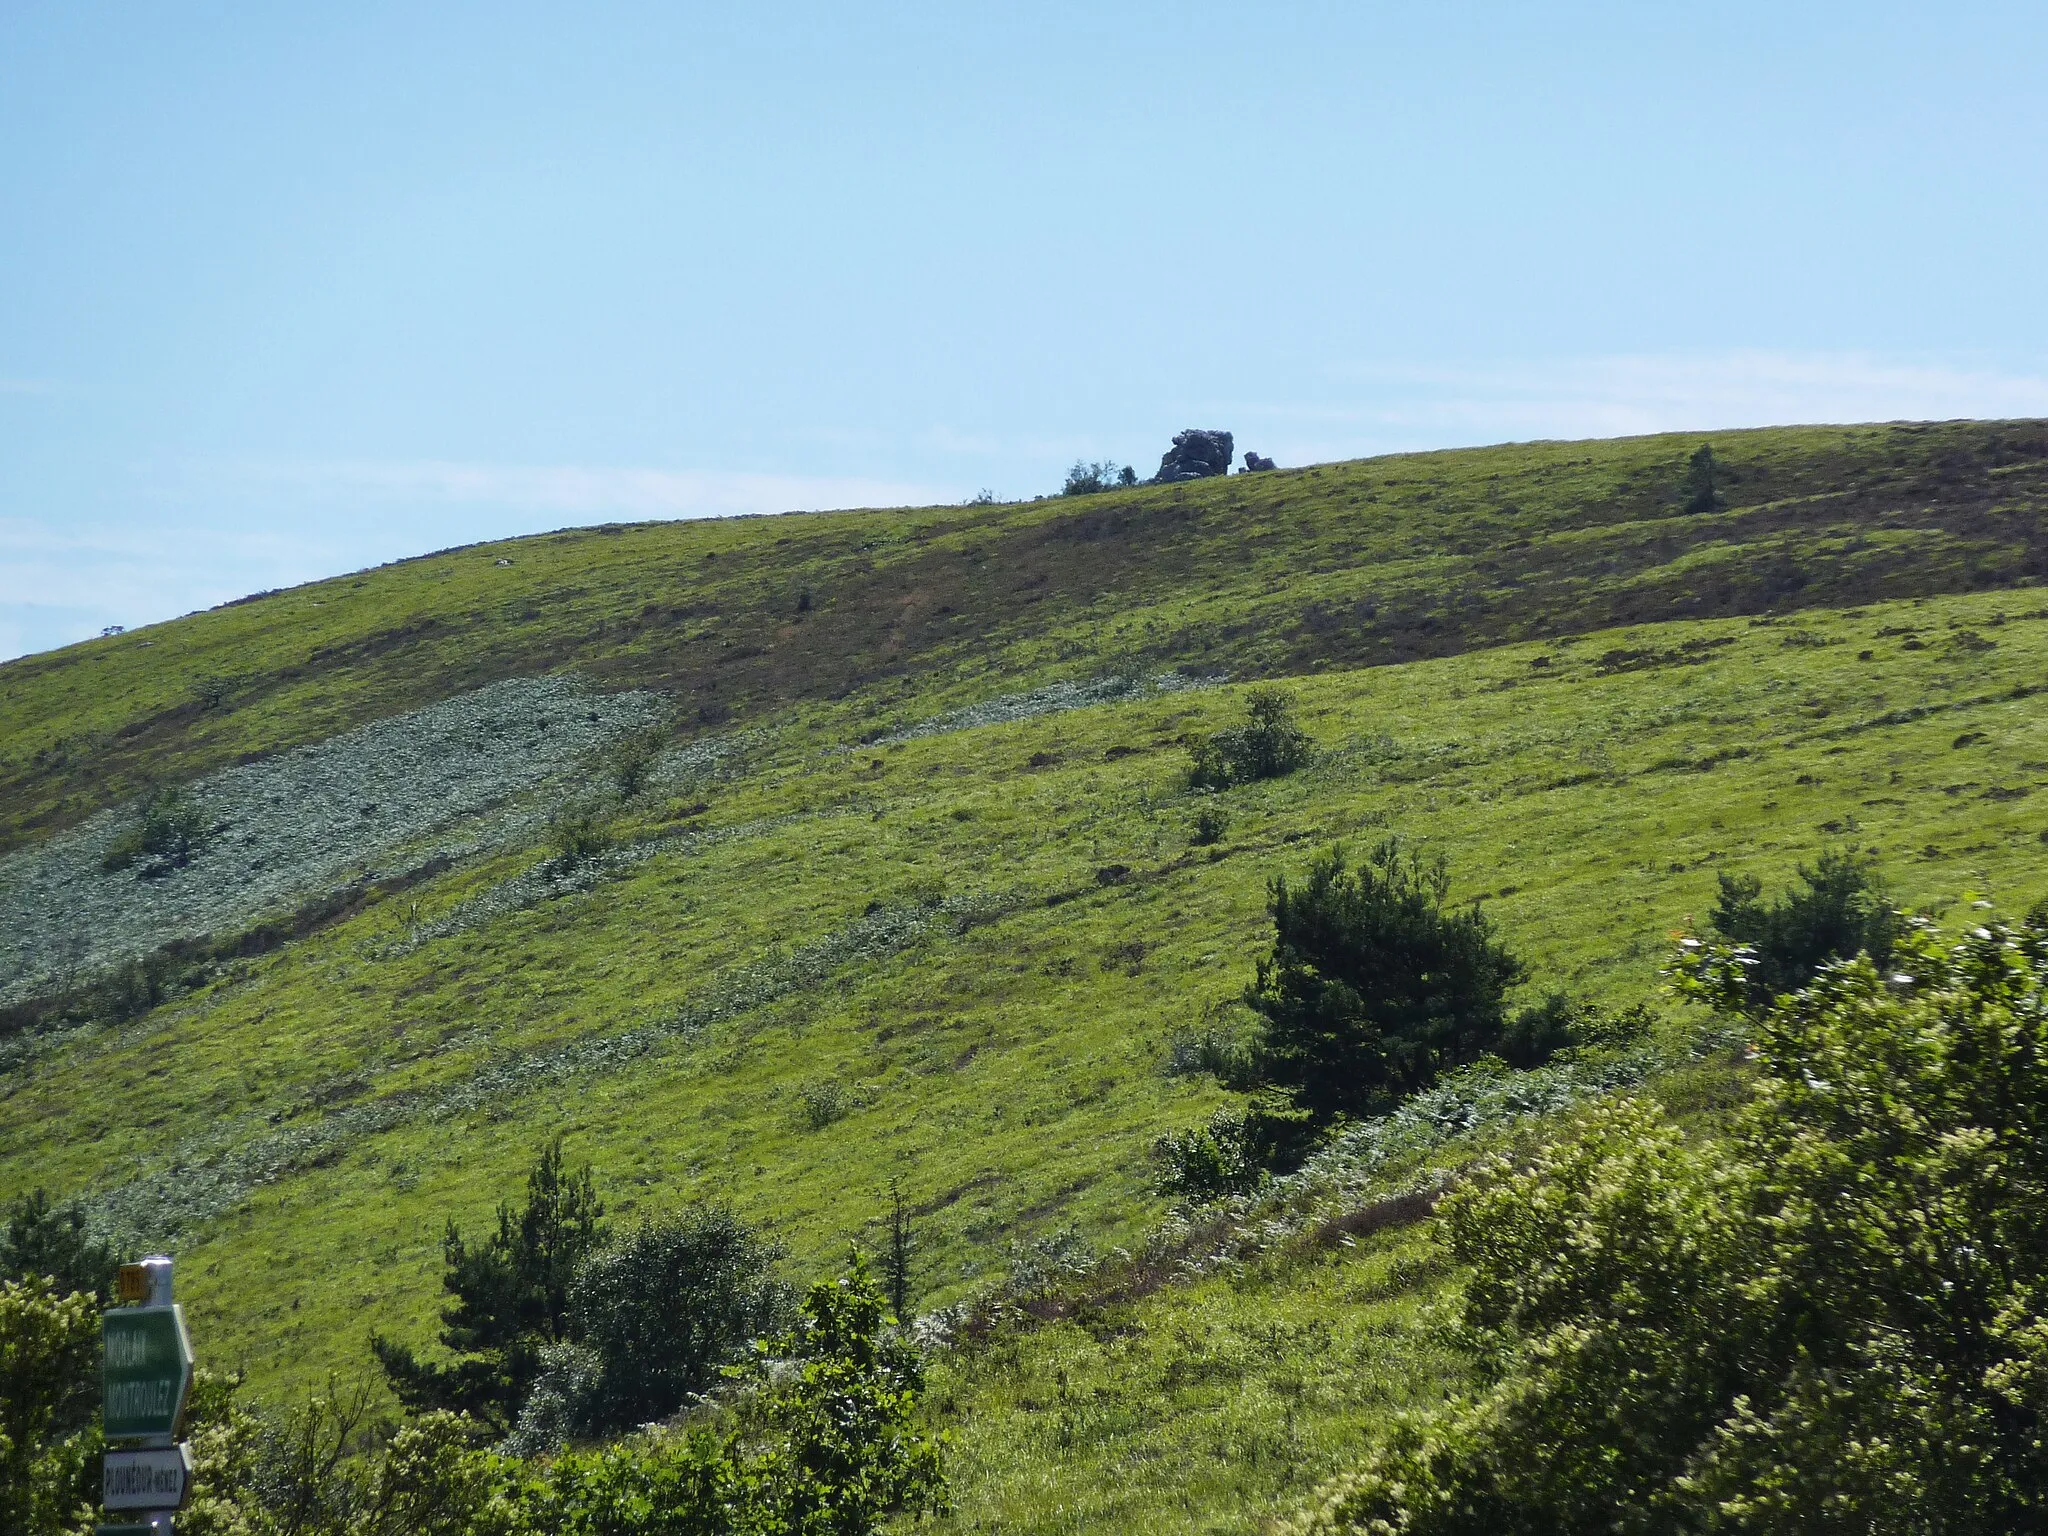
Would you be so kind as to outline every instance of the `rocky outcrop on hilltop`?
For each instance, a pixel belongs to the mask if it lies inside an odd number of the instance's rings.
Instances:
[[[1234,454],[1234,436],[1228,431],[1189,429],[1175,435],[1172,446],[1163,458],[1153,483],[1172,483],[1228,474]]]

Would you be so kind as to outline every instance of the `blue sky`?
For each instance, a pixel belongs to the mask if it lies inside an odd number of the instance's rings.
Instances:
[[[2048,8],[2016,5],[636,6],[632,5],[0,6],[0,657],[157,620],[245,593],[480,538],[586,522],[1039,493],[1078,456],[1155,465],[1175,429],[1217,425],[1284,464],[1416,447],[1793,421],[2047,414]]]

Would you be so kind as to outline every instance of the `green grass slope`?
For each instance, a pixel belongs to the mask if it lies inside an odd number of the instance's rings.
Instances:
[[[1156,663],[1252,675],[1446,656],[1484,645],[1678,617],[1720,616],[1999,587],[2048,574],[2042,523],[2048,429],[2036,421],[1750,431],[1419,454],[1036,503],[597,528],[458,550],[294,589],[0,667],[0,850],[122,800],[149,779],[183,779],[506,678],[572,668],[607,686],[668,691],[706,724],[772,718],[792,704],[844,701],[839,718],[858,722],[1019,686],[1122,648]],[[1680,507],[1685,457],[1707,440],[1723,466],[1724,510],[1690,515]]]
[[[2048,599],[2029,589],[2044,544],[2040,426],[1961,424],[1723,434],[1729,509],[1688,516],[1674,505],[1688,438],[1520,447],[1400,458],[1072,501],[581,532],[435,556],[0,667],[0,805],[20,862],[144,781],[188,782],[502,679],[573,667],[591,687],[655,689],[680,713],[671,762],[613,814],[616,847],[571,880],[547,874],[546,817],[603,777],[601,752],[567,777],[520,781],[485,832],[366,852],[344,899],[190,975],[197,984],[134,1016],[50,1018],[0,1046],[0,1197],[43,1185],[176,1250],[201,1352],[274,1395],[365,1368],[370,1330],[431,1339],[444,1219],[478,1227],[558,1131],[625,1221],[713,1197],[772,1227],[807,1273],[876,1234],[892,1179],[916,1215],[921,1308],[967,1299],[1051,1254],[1141,1252],[1172,1216],[1152,1187],[1149,1143],[1225,1101],[1214,1081],[1171,1071],[1174,1033],[1229,1017],[1265,937],[1265,884],[1330,841],[1401,833],[1449,855],[1458,899],[1481,898],[1535,973],[1529,987],[1626,1002],[1654,994],[1670,929],[1705,912],[1722,868],[1781,878],[1827,845],[1873,851],[1907,903],[1941,906],[1980,892],[2015,910],[2048,893]],[[1419,1322],[1434,1276],[1397,1232],[1302,1259],[1243,1267],[947,1355],[938,1398],[961,1430],[961,1529],[1240,1528],[1338,1465],[1371,1418],[1440,1388],[1444,1367]],[[1321,752],[1305,772],[1221,795],[1230,830],[1215,847],[1194,844],[1185,744],[1236,719],[1249,678],[1284,674]],[[1054,683],[1170,666],[1205,686],[1075,689],[962,716],[947,711]]]

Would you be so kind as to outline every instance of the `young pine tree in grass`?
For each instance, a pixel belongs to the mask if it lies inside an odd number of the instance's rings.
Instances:
[[[411,1348],[378,1335],[371,1345],[399,1402],[414,1412],[442,1409],[471,1414],[502,1432],[510,1431],[541,1367],[542,1350],[569,1337],[569,1287],[582,1260],[603,1245],[607,1232],[588,1166],[571,1175],[564,1168],[559,1137],[540,1154],[529,1174],[526,1205],[516,1213],[508,1201],[498,1206],[498,1231],[482,1245],[469,1245],[451,1218],[444,1240],[444,1288],[455,1300],[442,1311],[441,1343],[457,1358],[445,1365],[419,1360]]]
[[[1495,1050],[1505,1025],[1504,993],[1525,974],[1522,962],[1498,941],[1478,905],[1462,910],[1447,908],[1448,874],[1443,858],[1428,859],[1390,838],[1354,869],[1339,846],[1317,860],[1299,887],[1277,877],[1269,888],[1276,937],[1245,999],[1266,1021],[1264,1056],[1267,1077],[1315,1120],[1382,1113],[1406,1096],[1430,1085],[1441,1072]]]

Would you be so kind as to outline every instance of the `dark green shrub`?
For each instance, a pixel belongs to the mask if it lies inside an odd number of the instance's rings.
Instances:
[[[1153,1145],[1153,1155],[1162,1168],[1160,1191],[1202,1202],[1254,1190],[1268,1175],[1247,1127],[1250,1111],[1226,1108],[1218,1110],[1205,1125],[1160,1136]]]
[[[1211,846],[1221,841],[1228,829],[1229,819],[1227,812],[1219,805],[1205,805],[1198,811],[1194,820],[1191,841],[1195,846]]]
[[[1246,695],[1246,723],[1216,734],[1194,747],[1187,780],[1191,788],[1218,790],[1245,783],[1285,776],[1308,764],[1314,743],[1294,720],[1291,696],[1279,688],[1258,688]]]
[[[615,834],[607,817],[595,806],[577,805],[563,808],[550,821],[548,836],[551,864],[558,870],[567,871],[601,856],[614,846]]]
[[[730,1370],[748,1388],[725,1431],[706,1424],[591,1451],[565,1453],[514,1482],[508,1497],[520,1536],[870,1536],[897,1516],[945,1512],[947,1501],[941,1441],[925,1434],[919,1421],[923,1374],[914,1350],[888,1331],[881,1296],[858,1261],[849,1276],[812,1287],[795,1328],[769,1345],[752,1368]]]
[[[1870,863],[1847,852],[1828,851],[1811,867],[1799,866],[1797,880],[1775,903],[1764,904],[1758,877],[1720,875],[1718,899],[1708,921],[1722,938],[1751,952],[1749,1001],[1753,1007],[1766,1007],[1776,996],[1806,986],[1824,964],[1862,953],[1884,966],[1902,921]]]
[[[1268,890],[1276,937],[1245,1000],[1267,1022],[1263,1050],[1266,1075],[1317,1121],[1382,1112],[1433,1082],[1442,1071],[1498,1050],[1505,1023],[1504,993],[1525,974],[1521,962],[1494,938],[1491,925],[1477,904],[1462,911],[1447,909],[1448,873],[1442,857],[1430,860],[1388,838],[1356,870],[1348,866],[1341,846],[1318,859],[1299,888],[1277,877]]]
[[[570,1175],[563,1169],[560,1139],[544,1150],[529,1173],[525,1208],[515,1212],[508,1201],[497,1208],[497,1232],[482,1246],[467,1245],[452,1218],[445,1233],[443,1287],[455,1300],[442,1310],[441,1343],[455,1358],[446,1365],[418,1359],[412,1348],[375,1335],[371,1346],[397,1399],[410,1411],[446,1410],[474,1415],[502,1434],[510,1431],[539,1372],[542,1348],[568,1339],[568,1289],[579,1266],[608,1236],[589,1168]]]
[[[890,1207],[887,1229],[887,1243],[883,1256],[883,1270],[891,1313],[903,1324],[911,1322],[910,1296],[913,1261],[918,1242],[914,1235],[911,1213],[903,1197],[899,1181],[892,1180],[890,1186]]]
[[[1293,1530],[1414,1533],[1652,1531],[1952,1533],[1973,1536],[2039,1529],[2048,1479],[2048,1004],[2048,933],[1987,924],[1949,948],[1924,929],[1900,935],[1887,971],[1859,959],[1747,1020],[1758,1083],[1728,1139],[1692,1141],[1642,1103],[1607,1104],[1585,1112],[1572,1135],[1521,1160],[1483,1164],[1439,1210],[1449,1259],[1471,1267],[1462,1320],[1482,1387],[1440,1413],[1398,1427]],[[1680,984],[1724,1009],[1752,1008],[1737,954],[1696,947],[1678,968]]]
[[[811,1287],[795,1327],[771,1345],[766,1354],[796,1367],[765,1374],[761,1392],[743,1407],[738,1445],[761,1523],[743,1529],[836,1536],[867,1536],[896,1514],[944,1514],[948,1507],[941,1441],[923,1433],[919,1410],[924,1378],[917,1353],[897,1332],[884,1330],[889,1318],[879,1292],[858,1255],[847,1276]]]
[[[712,1430],[700,1427],[676,1436],[558,1456],[519,1490],[517,1531],[550,1536],[749,1536],[775,1531],[759,1521],[758,1482]]]
[[[644,788],[659,759],[665,740],[665,734],[658,729],[632,732],[614,744],[607,755],[606,765],[615,788],[622,799],[630,800]]]
[[[1240,1108],[1225,1107],[1215,1112],[1206,1124],[1180,1132],[1168,1132],[1155,1140],[1151,1153],[1162,1171],[1157,1185],[1161,1192],[1202,1203],[1255,1190],[1274,1172],[1287,1172],[1300,1165],[1313,1140],[1313,1125],[1305,1114],[1282,1103],[1256,1103]]]
[[[53,1206],[46,1191],[40,1188],[15,1198],[8,1207],[4,1232],[0,1232],[0,1280],[49,1279],[60,1296],[80,1292],[94,1297],[103,1306],[109,1302],[117,1257],[112,1247],[90,1236],[83,1209],[75,1200],[63,1206]]]
[[[804,1085],[798,1092],[798,1114],[803,1125],[810,1130],[820,1130],[845,1118],[860,1106],[860,1096],[835,1078],[825,1077]]]
[[[616,1246],[589,1256],[578,1270],[569,1293],[569,1334],[597,1356],[598,1375],[586,1399],[585,1433],[616,1430],[668,1416],[713,1385],[719,1368],[742,1357],[751,1341],[771,1334],[786,1321],[789,1297],[771,1271],[783,1252],[724,1207],[707,1206],[643,1226]]]
[[[1207,1074],[1215,1077],[1225,1087],[1245,1092],[1266,1082],[1260,1040],[1212,1024],[1197,1030],[1179,1030],[1170,1038],[1166,1068],[1168,1076]]]
[[[1689,513],[1698,514],[1714,511],[1725,504],[1716,486],[1717,469],[1711,445],[1703,444],[1688,459],[1682,492],[1684,509]]]
[[[102,856],[102,869],[112,873],[143,862],[142,875],[150,879],[187,866],[204,844],[205,828],[202,813],[180,790],[173,788],[153,793],[139,807],[136,823],[116,837]]]
[[[1515,1068],[1536,1068],[1564,1049],[1611,1049],[1635,1044],[1647,1036],[1653,1024],[1648,1009],[1640,1004],[1614,1012],[1563,993],[1551,993],[1536,1005],[1518,1010],[1509,1018],[1494,1052]]]

